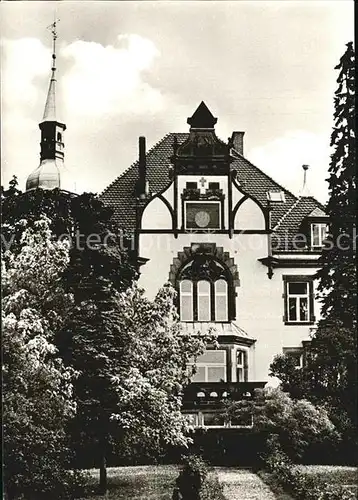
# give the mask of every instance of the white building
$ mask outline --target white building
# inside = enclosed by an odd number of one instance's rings
[[[218,333],[219,349],[209,349],[197,362],[197,372],[185,396],[185,410],[194,415],[197,425],[213,423],[213,410],[218,409],[223,398],[249,396],[254,388],[278,382],[269,378],[269,366],[276,354],[289,351],[301,365],[304,343],[310,339],[310,332],[319,318],[320,308],[315,296],[316,284],[314,278],[328,221],[322,205],[303,190],[298,198],[244,158],[243,132],[234,132],[227,143],[217,138],[214,127],[216,120],[203,101],[188,121],[190,133],[169,133],[146,153],[144,136],[139,139],[139,160],[131,166],[102,193],[101,198],[104,203],[114,208],[114,216],[119,226],[133,233],[134,246],[141,272],[140,283],[152,297],[168,279],[178,290],[178,308],[183,327],[193,333],[214,327]]]

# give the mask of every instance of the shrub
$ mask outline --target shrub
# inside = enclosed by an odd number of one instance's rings
[[[184,466],[176,480],[177,485],[174,492],[173,497],[174,500],[180,499],[185,500],[225,500],[222,486],[216,476],[209,478],[209,473],[208,466],[200,456],[193,455],[183,457]]]
[[[279,437],[273,434],[268,441],[268,448],[269,452],[266,456],[266,466],[270,472],[272,472],[276,481],[292,494],[296,498],[300,500],[352,500],[356,499],[356,495],[349,488],[344,486],[322,485],[318,479],[313,476],[309,476],[301,472],[293,464],[288,456],[283,452],[279,443]]]

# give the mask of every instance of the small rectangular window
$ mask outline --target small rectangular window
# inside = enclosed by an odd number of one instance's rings
[[[284,291],[285,311],[284,322],[293,324],[312,323],[315,321],[313,308],[314,310],[313,280],[312,278],[301,276],[283,276],[284,282]]]
[[[247,355],[246,351],[242,350],[237,350],[236,355],[236,372],[237,382],[244,382],[246,379],[246,364]]]
[[[312,223],[311,226],[311,247],[314,248],[322,248],[324,244],[324,240],[327,238],[328,230],[328,225],[325,223]]]
[[[209,182],[209,190],[219,190],[220,188],[220,183],[216,182]]]
[[[197,182],[187,182],[186,185],[186,189],[190,189],[194,190],[197,189]]]
[[[180,317],[181,321],[186,321],[188,322],[193,321],[193,283],[189,280],[183,280],[180,284]]]

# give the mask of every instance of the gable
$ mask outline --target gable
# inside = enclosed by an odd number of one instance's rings
[[[292,233],[299,230],[302,220],[313,211],[317,209],[323,211],[324,207],[312,197],[298,198],[267,175],[240,154],[234,152],[234,159],[231,164],[231,169],[237,172],[236,180],[245,193],[265,207],[267,203],[267,191],[283,191],[285,195],[285,202],[273,205],[271,213],[271,227],[276,229],[278,233]],[[122,228],[133,232],[136,227],[136,203],[135,190],[138,179],[138,161],[136,161],[107,187],[99,197],[108,206],[114,209],[114,221]],[[147,162],[147,176],[151,195],[164,191],[170,183],[170,171],[172,167],[170,159],[173,153],[173,145],[175,137],[179,145],[185,142],[190,134],[187,133],[170,133],[165,136],[147,152],[146,158]]]

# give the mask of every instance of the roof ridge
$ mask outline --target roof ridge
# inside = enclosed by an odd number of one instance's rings
[[[297,207],[298,203],[302,200],[302,197],[298,197],[294,203],[291,206],[288,211],[284,213],[284,215],[280,218],[276,224],[273,229],[276,230],[287,217],[293,210],[293,209]]]
[[[136,160],[119,175],[101,192],[99,196],[101,196],[105,194],[107,190],[108,190],[125,174],[133,168],[138,165],[139,160]],[[150,153],[158,146],[168,137],[174,133],[167,133],[146,152],[146,156]]]
[[[239,157],[247,162],[253,167],[260,172],[268,179],[279,187],[283,190],[290,194],[292,196],[293,196],[297,201],[298,197],[292,193],[289,189],[284,187],[266,173],[258,167],[236,150],[234,149],[235,152]]]

